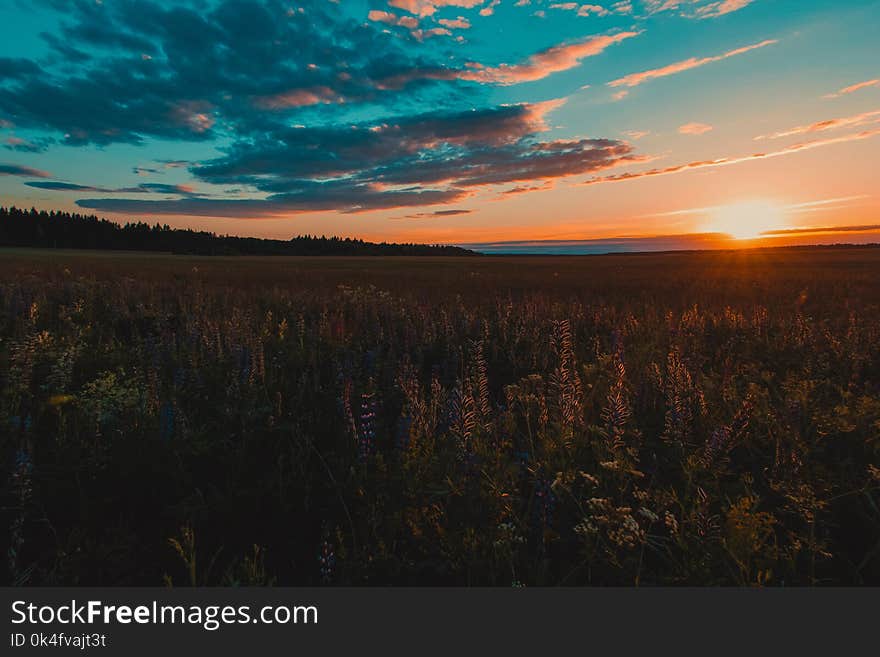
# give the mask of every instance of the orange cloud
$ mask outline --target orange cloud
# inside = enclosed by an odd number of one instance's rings
[[[445,28],[439,27],[436,27],[424,30],[420,29],[410,31],[412,35],[419,42],[423,41],[426,38],[437,36],[451,36],[452,32]]]
[[[875,224],[869,225],[839,226],[812,227],[788,229],[781,229],[762,232],[761,234],[765,236],[779,236],[809,234],[822,233],[839,233],[862,232],[880,232],[880,225]]]
[[[266,109],[276,110],[303,107],[321,104],[341,103],[345,101],[328,87],[322,86],[309,89],[296,89],[269,96],[258,97],[255,102],[259,106]]]
[[[646,8],[649,14],[654,14],[667,11],[683,9],[682,5],[699,5],[688,11],[682,11],[680,15],[690,18],[705,19],[719,17],[740,10],[752,4],[755,0],[714,0],[707,2],[703,0],[645,0]]]
[[[199,101],[184,101],[175,105],[171,110],[170,114],[173,120],[177,123],[185,126],[194,133],[202,134],[208,131],[213,127],[215,120],[211,112],[213,108],[210,103]]]
[[[468,29],[472,26],[469,21],[463,17],[460,16],[455,19],[439,19],[438,23],[450,29]]]
[[[637,36],[640,32],[624,32],[613,35],[593,36],[576,42],[554,46],[533,55],[523,63],[515,65],[503,64],[493,67],[474,62],[467,63],[465,69],[435,68],[416,69],[375,81],[378,89],[398,89],[416,80],[458,80],[505,85],[510,85],[543,79],[554,73],[570,69],[578,65],[583,59],[601,54],[610,46],[632,37]]]
[[[751,4],[755,0],[721,0],[723,1],[712,2],[707,5],[702,6],[696,9],[695,14],[699,19],[712,18],[728,14],[739,10]]]
[[[389,5],[419,16],[432,16],[438,8],[445,7],[473,8],[482,4],[485,0],[389,0]]]
[[[825,95],[824,98],[829,99],[839,98],[840,96],[850,94],[863,89],[876,86],[880,86],[880,79],[873,79],[871,80],[863,81],[841,89],[837,92]]]
[[[414,29],[418,27],[419,22],[417,18],[410,16],[401,17],[391,12],[379,10],[371,10],[368,14],[368,19],[375,22],[381,22],[389,25],[407,27],[405,28]]]
[[[610,11],[601,6],[593,4],[579,4],[575,2],[567,2],[563,3],[551,4],[549,8],[568,11],[576,11],[578,16],[583,17],[587,17],[591,15],[606,16],[610,14]]]
[[[732,165],[747,162],[784,156],[804,151],[835,144],[868,139],[880,135],[880,128],[846,135],[840,137],[804,142],[777,151],[753,154],[739,157],[697,161],[661,169],[654,169],[642,172],[628,172],[609,176],[595,177],[581,184],[589,185],[613,182],[621,182],[635,179],[683,173],[694,170]]]
[[[607,83],[612,87],[634,87],[653,79],[669,76],[742,54],[777,43],[779,40],[766,40],[759,43],[732,50],[717,56],[698,58],[694,57],[662,67],[628,75]]]
[[[712,125],[696,122],[685,124],[679,127],[678,132],[684,135],[702,135],[714,129]]]
[[[631,31],[616,34],[590,37],[581,41],[552,47],[535,54],[522,64],[512,65],[505,64],[495,67],[487,67],[474,63],[469,64],[470,70],[459,72],[457,78],[465,80],[509,85],[542,79],[554,73],[574,68],[583,59],[601,54],[610,46],[621,42],[629,38],[636,36],[640,33]]]
[[[846,127],[855,127],[880,122],[880,110],[877,110],[848,117],[844,117],[826,120],[807,125],[799,126],[783,131],[766,135],[755,136],[755,140],[772,139],[782,138],[796,135],[820,132]]]

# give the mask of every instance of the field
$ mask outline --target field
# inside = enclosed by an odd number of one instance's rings
[[[23,585],[619,585],[880,585],[880,248],[829,248],[563,258],[208,258],[138,254],[10,250],[0,251],[0,414],[4,463],[2,518],[7,583]]]

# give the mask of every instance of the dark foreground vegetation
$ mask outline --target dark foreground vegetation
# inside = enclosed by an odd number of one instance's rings
[[[166,225],[135,222],[122,225],[96,216],[56,211],[42,211],[0,207],[0,247],[26,247],[37,248],[142,251],[197,255],[277,255],[300,256],[423,256],[430,255],[457,256],[478,255],[472,251],[454,246],[413,244],[373,243],[357,239],[333,237],[297,236],[288,241],[234,236],[220,236],[210,232],[184,229],[174,229]]]
[[[0,411],[5,469],[2,520],[7,582],[30,585],[110,584],[557,585],[880,585],[880,249],[828,249],[582,258],[378,259],[217,258],[3,251],[0,266]]]

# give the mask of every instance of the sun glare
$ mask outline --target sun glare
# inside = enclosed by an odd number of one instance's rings
[[[737,240],[746,240],[759,238],[765,231],[785,228],[785,212],[784,208],[774,203],[766,201],[749,201],[719,207],[712,210],[708,231],[726,234]]]

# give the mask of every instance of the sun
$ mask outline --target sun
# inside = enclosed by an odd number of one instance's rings
[[[707,228],[709,232],[724,233],[737,240],[747,240],[759,238],[766,231],[782,229],[786,226],[786,215],[784,207],[769,201],[746,201],[714,208],[710,212],[710,222]]]

